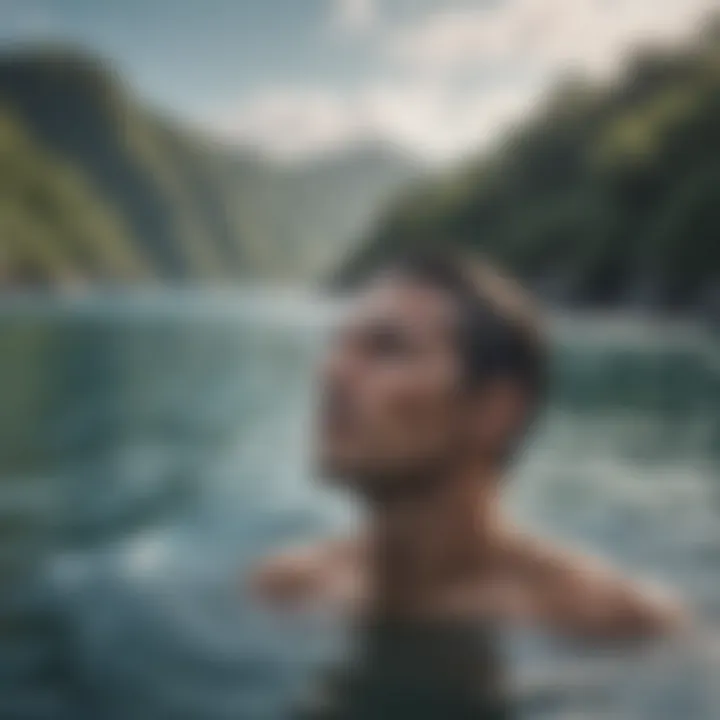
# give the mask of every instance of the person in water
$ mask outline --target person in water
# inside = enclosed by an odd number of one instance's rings
[[[418,623],[441,620],[529,626],[576,637],[613,641],[665,635],[683,626],[683,612],[672,598],[625,576],[599,560],[526,533],[502,513],[501,496],[510,467],[542,405],[546,391],[547,347],[534,304],[512,282],[484,264],[468,258],[426,256],[394,261],[364,280],[345,320],[332,339],[321,374],[321,401],[318,456],[322,475],[354,492],[366,510],[366,524],[358,536],[287,551],[262,563],[253,579],[261,597],[285,603],[330,603],[373,622]]]

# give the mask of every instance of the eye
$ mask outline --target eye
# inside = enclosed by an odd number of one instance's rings
[[[365,342],[367,350],[377,358],[393,359],[407,357],[413,354],[415,349],[410,339],[401,329],[394,326],[382,326],[373,328],[367,333]]]

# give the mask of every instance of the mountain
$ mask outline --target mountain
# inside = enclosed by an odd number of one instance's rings
[[[340,276],[354,276],[389,255],[411,248],[456,246],[478,251],[550,296],[564,302],[605,306],[632,303],[679,310],[720,295],[720,21],[683,48],[639,51],[615,82],[601,85],[577,78],[565,82],[546,98],[542,105],[490,152],[417,186],[397,200],[352,258],[341,267]]]
[[[286,276],[323,277],[347,255],[356,241],[371,231],[376,220],[397,191],[421,175],[420,164],[398,151],[381,144],[367,143],[356,147],[299,164],[274,167],[262,174],[256,172],[251,180],[241,181],[242,192],[238,192],[240,213],[247,221],[244,226],[249,246],[257,250],[251,261],[266,275],[273,267]],[[245,165],[239,169],[230,167],[230,175],[243,175]],[[263,238],[273,238],[271,243],[264,243]]]
[[[373,215],[386,196],[419,171],[415,162],[383,147],[366,148],[306,165],[286,167],[271,164],[245,151],[220,145],[143,106],[108,66],[90,55],[73,50],[45,48],[0,55],[0,282],[5,285],[113,282],[226,282],[248,277],[305,279],[336,263],[357,236],[367,231]]]

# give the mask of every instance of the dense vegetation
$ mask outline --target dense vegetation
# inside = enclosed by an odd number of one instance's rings
[[[477,249],[556,298],[575,303],[607,304],[634,302],[678,309],[718,296],[720,285],[720,28],[717,24],[689,47],[681,50],[637,54],[621,78],[606,87],[575,79],[556,89],[537,112],[511,131],[494,151],[430,183],[419,183],[392,208],[376,233],[344,269],[354,274],[390,253],[420,246],[436,247],[451,244]]]
[[[350,241],[362,231],[383,198],[417,171],[409,159],[374,148],[293,168],[270,166],[256,158],[209,142],[141,106],[108,68],[91,57],[68,50],[46,50],[0,55],[0,284],[58,285],[63,283],[149,281],[229,281],[245,277],[310,277],[325,270],[345,252]]]

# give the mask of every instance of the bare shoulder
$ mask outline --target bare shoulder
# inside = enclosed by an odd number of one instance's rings
[[[353,550],[351,541],[333,540],[288,549],[261,561],[251,573],[250,582],[250,590],[256,597],[266,601],[291,604],[300,604],[321,594],[332,576],[340,565],[347,561]]]
[[[664,636],[675,633],[687,624],[687,616],[681,602],[668,590],[648,581],[627,576],[602,559],[578,551],[562,548],[544,540],[527,538],[520,544],[525,574],[536,589],[548,622],[576,634],[617,639],[634,639]]]

